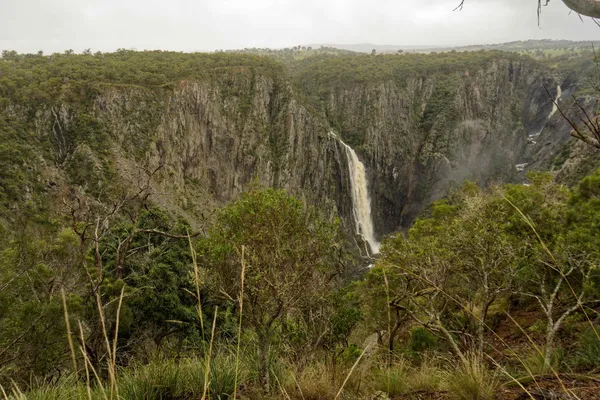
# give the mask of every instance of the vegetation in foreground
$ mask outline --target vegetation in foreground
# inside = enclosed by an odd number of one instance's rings
[[[553,391],[567,398],[588,398],[600,367],[598,222],[600,218],[600,172],[584,179],[573,191],[555,183],[550,175],[530,174],[531,185],[508,185],[484,191],[469,183],[435,205],[408,232],[388,238],[374,267],[360,280],[349,280],[349,262],[335,221],[326,221],[282,191],[255,188],[221,211],[205,234],[194,234],[183,222],[169,223],[160,211],[131,205],[130,213],[139,212],[135,220],[112,224],[99,240],[83,241],[72,229],[61,229],[54,239],[13,238],[2,247],[1,376],[4,398],[121,398],[125,399],[212,398],[284,398],[293,399],[378,398],[414,398],[415,393],[453,399],[485,399],[548,395]]]
[[[149,183],[130,188],[107,187],[111,174],[94,180],[73,168],[73,183],[90,184],[82,194],[71,188],[61,204],[43,204],[34,197],[43,190],[27,171],[30,149],[25,126],[3,114],[0,123],[6,142],[0,147],[0,176],[0,254],[0,381],[2,398],[197,399],[291,399],[448,398],[452,399],[533,398],[593,398],[600,379],[600,294],[599,269],[600,173],[585,178],[573,191],[555,183],[550,175],[530,175],[531,185],[510,185],[483,190],[469,183],[429,208],[408,232],[388,237],[372,270],[359,272],[337,225],[282,191],[255,188],[219,212],[214,223],[196,227],[156,206]],[[160,86],[189,75],[201,79],[206,71],[235,67],[239,59],[231,55],[182,55],[171,75],[163,77],[146,58],[151,55],[124,51],[111,55],[55,55],[50,57],[3,55],[0,104],[6,114],[14,104],[31,109],[57,92],[83,101],[99,80],[121,84]],[[337,87],[344,79],[379,79],[413,70],[422,58],[430,61],[429,69],[457,67],[492,58],[484,53],[465,56],[450,54],[427,58],[421,55],[380,61],[368,56],[335,60],[324,57],[305,61],[319,66],[316,81]],[[70,156],[76,166],[75,143],[86,143],[100,151],[106,138],[96,120],[82,113],[63,148],[49,142],[40,147],[63,163]],[[279,68],[273,62],[249,55],[246,62],[256,68]],[[35,196],[11,209],[26,184]],[[352,64],[359,61],[367,66],[364,76]],[[150,56],[168,59],[174,55],[157,53]],[[295,71],[301,85],[303,69]],[[127,75],[129,68],[145,73]]]

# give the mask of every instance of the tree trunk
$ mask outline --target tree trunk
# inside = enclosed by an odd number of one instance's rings
[[[467,360],[464,354],[460,349],[460,348],[454,339],[454,338],[450,332],[438,321],[438,325],[439,329],[446,337],[448,341],[455,353],[460,359],[460,360],[466,364]]]
[[[389,337],[389,341],[388,345],[389,351],[388,366],[391,367],[393,362],[394,345],[395,337],[396,337],[402,321],[398,320],[397,320],[393,328],[390,332]]]
[[[552,356],[554,348],[554,340],[556,332],[558,327],[550,321],[549,322],[546,335],[546,341],[544,355],[544,367],[551,367]]]
[[[270,392],[270,384],[268,364],[268,357],[270,342],[269,334],[265,332],[258,334],[259,348],[259,380],[265,392]]]
[[[485,343],[485,329],[487,316],[491,305],[492,301],[488,301],[483,305],[478,325],[478,355],[481,359],[483,358]]]

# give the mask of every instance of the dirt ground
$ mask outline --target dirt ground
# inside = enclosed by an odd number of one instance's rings
[[[600,376],[596,379],[577,379],[566,377],[561,377],[562,382],[571,395],[567,394],[558,379],[541,378],[536,381],[524,385],[529,394],[519,387],[501,388],[497,394],[496,399],[503,400],[600,400]],[[447,400],[450,398],[444,393],[412,393],[408,395],[393,398],[392,400]]]

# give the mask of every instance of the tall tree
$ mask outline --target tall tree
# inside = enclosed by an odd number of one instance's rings
[[[291,313],[320,299],[334,275],[337,262],[336,236],[337,232],[336,224],[327,223],[306,210],[301,202],[280,190],[267,189],[249,191],[219,213],[216,224],[207,238],[200,243],[200,253],[205,266],[217,272],[219,288],[230,298],[237,298],[240,293],[241,272],[242,268],[241,249],[244,245],[245,274],[243,320],[246,326],[252,328],[257,336],[259,351],[259,374],[265,388],[269,388],[268,356],[279,329]]]

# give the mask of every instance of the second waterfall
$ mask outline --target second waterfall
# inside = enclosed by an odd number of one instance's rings
[[[349,169],[349,173],[351,185],[351,192],[353,207],[353,214],[356,225],[356,230],[357,234],[361,235],[369,245],[371,254],[379,254],[380,244],[375,237],[371,208],[371,201],[368,189],[368,183],[364,164],[358,158],[354,150],[340,139],[340,143],[344,146],[346,152]]]

